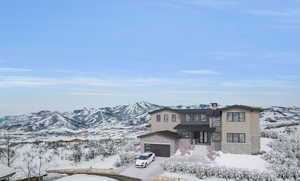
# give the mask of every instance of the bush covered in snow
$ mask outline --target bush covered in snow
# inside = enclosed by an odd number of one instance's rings
[[[134,140],[135,141],[128,142],[122,149],[118,155],[119,156],[118,160],[113,164],[117,167],[119,167],[127,165],[135,161],[135,158],[139,155],[141,150],[140,149],[140,143],[138,141]]]
[[[79,166],[86,163],[93,164],[94,160],[104,159],[117,154],[117,153],[124,152],[124,147],[127,147],[128,143],[131,142],[131,139],[103,139],[99,140],[92,140],[69,142],[71,141],[64,141],[42,142],[43,141],[20,143],[14,143],[11,149],[16,151],[17,156],[14,162],[12,162],[12,167],[16,168],[17,173],[14,177],[18,179],[25,178],[31,176],[38,176],[44,173],[48,169],[52,169],[57,167],[62,168],[66,167]],[[7,165],[7,159],[3,156],[5,152],[4,145],[0,145],[0,165],[3,164]]]
[[[262,181],[271,181],[276,180],[272,175],[271,173],[250,170],[237,168],[218,167],[214,167],[207,165],[201,165],[196,163],[186,162],[180,162],[170,159],[169,159],[162,164],[162,166],[166,171],[179,173],[177,172],[180,172],[186,174],[192,174],[201,179],[208,177],[215,177],[227,179],[241,180]]]
[[[269,152],[264,154],[263,157],[265,160],[272,164],[272,169],[276,172],[277,176],[278,177],[284,179],[300,179],[300,129],[299,131],[291,133],[290,135],[282,136],[281,136],[276,140],[270,143],[270,147],[273,149]]]
[[[119,158],[116,163],[113,164],[117,167],[119,167],[124,166],[129,164],[135,161],[135,157],[136,158],[138,154],[133,152],[126,152],[118,154],[119,156]]]
[[[270,138],[274,139],[278,139],[279,135],[279,133],[275,131],[269,130],[263,130],[265,131],[261,131],[261,137]]]

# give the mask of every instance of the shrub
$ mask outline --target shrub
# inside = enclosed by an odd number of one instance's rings
[[[184,162],[180,162],[170,159],[161,164],[163,168],[163,169],[170,172],[179,172],[187,174],[193,174],[198,178],[202,179],[208,177],[215,177],[227,179],[242,180],[244,179],[254,181],[272,181],[277,180],[273,177],[271,173],[267,172],[262,172],[254,170],[252,171],[245,169],[236,168],[216,167],[205,165],[201,165],[196,163]]]

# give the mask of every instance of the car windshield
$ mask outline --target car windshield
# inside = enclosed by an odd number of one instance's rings
[[[148,158],[148,156],[142,155],[137,159],[142,160],[147,160]]]

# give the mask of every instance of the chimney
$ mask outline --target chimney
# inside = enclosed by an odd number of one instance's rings
[[[218,109],[218,103],[211,103],[212,110],[214,110]]]

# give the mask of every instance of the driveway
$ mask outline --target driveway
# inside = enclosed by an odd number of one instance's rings
[[[158,157],[156,157],[155,161],[150,164],[147,168],[136,168],[134,164],[131,165],[122,171],[121,172],[120,174],[123,175],[131,177],[139,178],[143,180],[144,181],[149,181],[153,179],[154,177],[159,176],[163,173],[163,168],[161,167],[161,163],[168,158]]]

